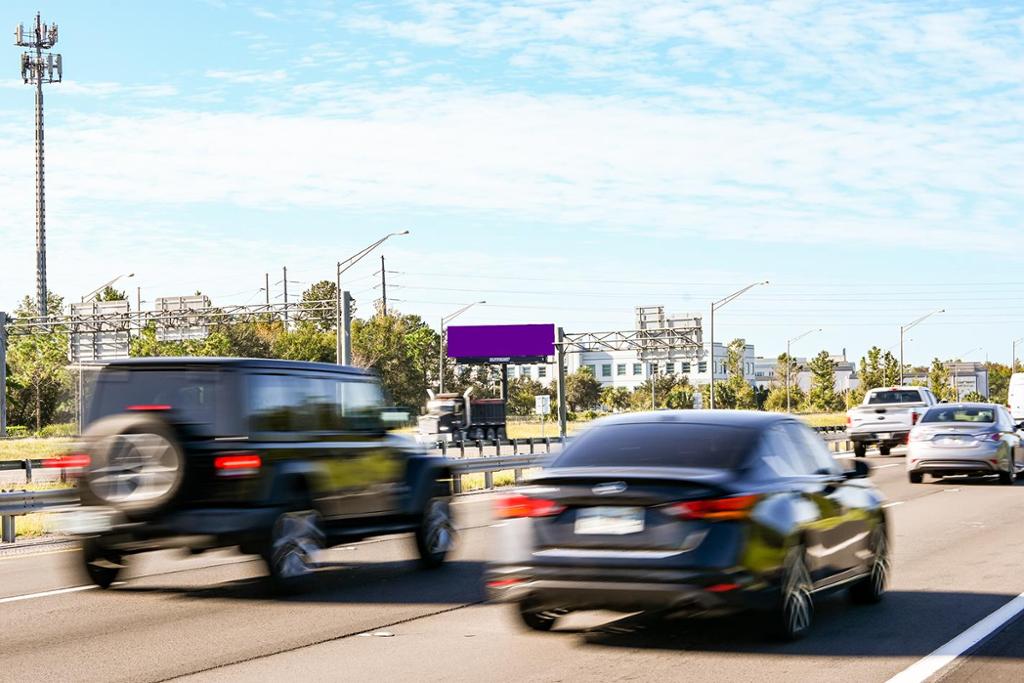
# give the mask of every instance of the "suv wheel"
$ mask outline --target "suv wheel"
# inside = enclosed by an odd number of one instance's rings
[[[866,456],[867,450],[866,445],[860,442],[854,442],[853,447],[855,457],[862,458]]]
[[[279,588],[287,591],[295,589],[316,570],[319,551],[324,548],[324,539],[319,514],[311,510],[285,512],[277,518],[272,528],[270,545],[264,558],[274,584]]]
[[[454,547],[455,532],[450,507],[449,500],[442,498],[432,498],[427,505],[415,534],[416,547],[419,554],[421,565],[426,568],[434,568],[443,564],[449,551]]]
[[[89,579],[97,586],[103,589],[107,589],[116,581],[124,567],[124,556],[103,547],[96,538],[87,538],[82,541],[81,551],[83,556],[84,566]]]
[[[531,607],[529,601],[521,601],[515,604],[516,613],[522,624],[531,630],[544,632],[549,631],[554,627],[559,617],[567,613],[565,610],[538,610]]]
[[[811,578],[804,559],[805,550],[801,545],[789,552],[783,571],[778,605],[770,615],[770,631],[772,635],[787,641],[798,640],[806,634],[812,623],[814,610]]]
[[[914,484],[919,484],[923,482],[923,473],[917,472],[909,472],[908,477],[909,483]]]
[[[887,445],[881,446],[880,444],[879,449],[880,455],[885,456],[889,456],[891,452],[891,447]]]
[[[880,602],[884,594],[888,580],[890,569],[890,560],[886,532],[884,526],[877,526],[873,533],[873,551],[874,555],[869,575],[851,586],[849,594],[851,600],[858,604],[874,604]]]

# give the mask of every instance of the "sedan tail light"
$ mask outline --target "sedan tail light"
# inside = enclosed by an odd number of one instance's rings
[[[998,432],[989,433],[985,432],[983,433],[979,433],[974,435],[975,440],[981,442],[991,441],[996,442],[1001,441],[1002,437],[1002,434]]]
[[[751,510],[760,498],[756,495],[744,495],[722,498],[697,500],[671,504],[666,508],[669,513],[682,519],[693,520],[735,520],[748,518]]]
[[[553,501],[520,494],[512,494],[499,498],[496,502],[495,515],[501,519],[506,519],[555,516],[565,510],[565,506]]]

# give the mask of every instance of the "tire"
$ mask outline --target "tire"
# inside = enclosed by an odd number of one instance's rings
[[[999,484],[1002,485],[1013,486],[1016,480],[1016,468],[1015,461],[1012,455],[1011,456],[1008,471],[999,473]]]
[[[496,437],[496,433],[494,429],[493,428],[489,428],[486,432],[486,440],[490,441],[494,441]]]
[[[310,509],[284,512],[278,516],[272,528],[269,542],[262,554],[275,589],[286,594],[298,592],[304,588],[311,577],[319,567],[316,556],[324,546],[324,537],[319,513]]]
[[[505,428],[501,427],[503,428],[498,428],[497,433],[497,438],[500,440],[507,440],[507,434]]]
[[[449,552],[454,548],[455,530],[451,514],[450,501],[444,498],[432,498],[427,504],[418,527],[415,533],[415,540],[421,567],[430,569],[439,567],[443,564]]]
[[[805,562],[805,549],[799,545],[787,555],[782,574],[780,586],[780,593],[777,605],[769,615],[768,631],[770,636],[787,641],[799,640],[808,632],[813,621],[814,609],[811,578]]]
[[[879,451],[881,456],[889,456],[891,452],[891,447],[889,446],[884,446],[880,445],[879,447]]]
[[[151,414],[140,413],[117,415],[97,421],[87,429],[83,437],[91,461],[80,483],[83,505],[95,504],[115,508],[134,521],[143,520],[167,506],[178,493],[185,475],[186,459],[177,434],[163,419]]]
[[[851,586],[849,590],[849,598],[856,604],[878,604],[884,596],[891,568],[888,539],[884,526],[879,525],[873,532],[873,558],[870,573],[865,578]]]
[[[90,581],[101,589],[108,589],[118,578],[124,568],[124,559],[122,555],[103,547],[96,538],[87,538],[82,541],[81,551],[83,558],[83,565]]]
[[[567,612],[560,610],[552,610],[544,611],[531,608],[528,601],[523,601],[515,604],[515,610],[521,624],[532,631],[548,632],[554,627],[559,617]]]
[[[867,449],[865,444],[858,442],[854,442],[853,446],[854,452],[855,457],[862,458],[866,456]]]
[[[914,484],[919,484],[923,482],[923,473],[917,472],[909,472],[908,477],[909,483]]]

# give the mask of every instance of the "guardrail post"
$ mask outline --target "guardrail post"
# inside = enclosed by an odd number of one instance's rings
[[[484,474],[484,488],[487,490],[493,489],[493,471],[485,471]]]
[[[483,441],[477,438],[476,443],[478,450],[479,456],[483,458]]]
[[[550,437],[544,437],[544,441],[546,449],[546,453],[550,454],[550,448],[551,444]]]
[[[518,444],[518,439],[512,439],[511,441],[512,451],[513,455],[517,455],[519,453]]]
[[[496,450],[496,456],[500,456],[501,454],[501,444],[500,439],[495,438],[494,443]]]
[[[457,473],[453,473],[452,480],[452,488],[453,494],[462,494],[462,475]]]
[[[32,483],[32,462],[29,458],[24,461],[24,467],[26,474],[26,483]]]
[[[15,517],[12,515],[5,515],[0,518],[0,527],[2,527],[2,533],[0,533],[3,543],[14,543],[16,539],[16,534]]]
[[[440,448],[444,457],[447,457],[447,443],[445,440],[441,440],[440,443]]]
[[[536,452],[534,451],[535,445],[535,439],[531,437],[529,440],[530,454],[532,455]]]
[[[465,441],[464,439],[459,441],[460,457],[461,458],[465,458]]]
[[[517,486],[523,484],[523,470],[519,468],[515,468],[514,473],[515,483]]]

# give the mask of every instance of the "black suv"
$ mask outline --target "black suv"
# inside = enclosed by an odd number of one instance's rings
[[[359,369],[317,363],[246,359],[164,358],[116,362],[101,370],[88,410],[79,459],[87,463],[79,481],[83,506],[68,516],[67,528],[82,536],[86,569],[94,582],[105,588],[115,581],[129,554],[172,546],[196,551],[238,545],[243,552],[263,556],[274,582],[290,588],[317,568],[317,551],[326,546],[383,534],[413,532],[423,566],[440,566],[453,543],[454,530],[450,509],[452,475],[443,457],[430,455],[412,441],[387,431],[389,412],[377,376]]]

